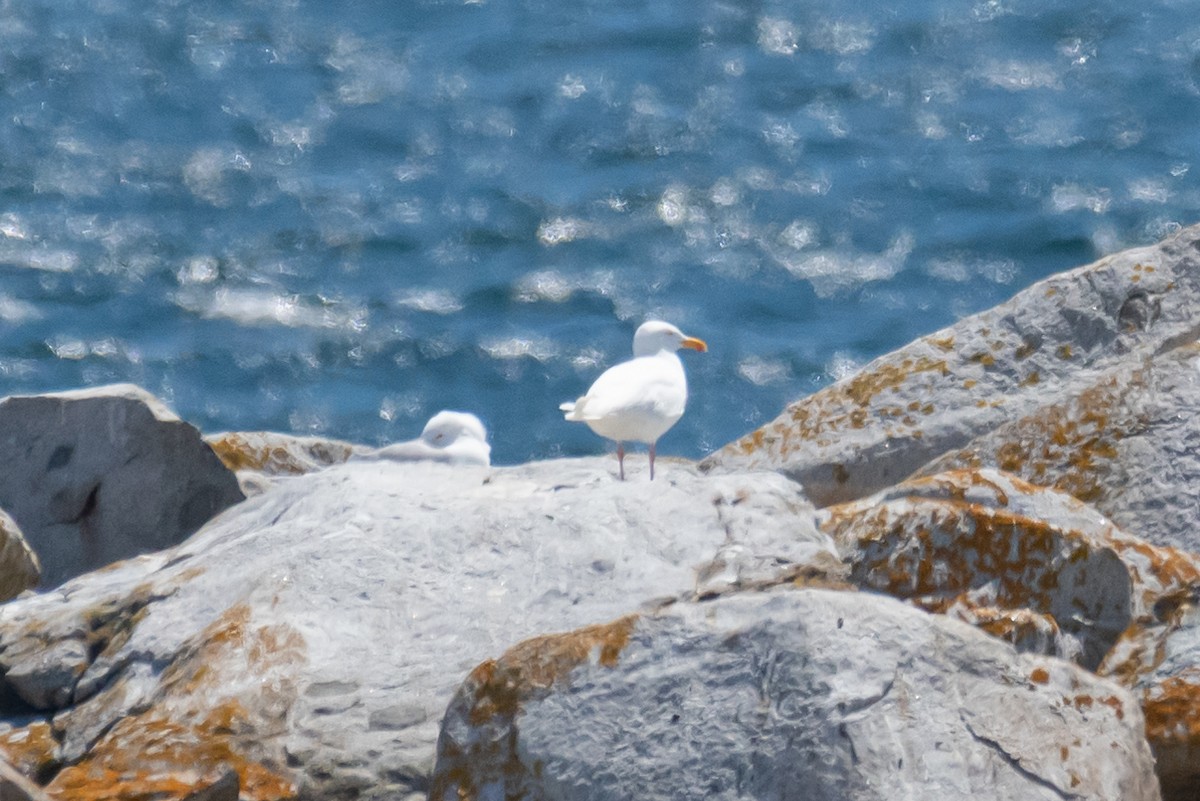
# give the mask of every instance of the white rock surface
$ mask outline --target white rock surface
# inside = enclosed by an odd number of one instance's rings
[[[514,798],[530,801],[651,801],[765,799],[805,801],[888,801],[914,799],[1151,801],[1160,797],[1137,703],[1127,691],[1059,659],[1025,656],[965,625],[873,594],[781,588],[700,603],[685,603],[604,626],[520,644],[496,662],[482,663],[465,683],[445,716],[431,801]]]
[[[296,784],[311,798],[390,798],[425,792],[440,719],[455,688],[476,663],[526,637],[607,620],[656,597],[729,591],[741,585],[791,580],[797,565],[838,563],[832,541],[814,527],[815,512],[791,482],[774,473],[703,478],[689,465],[664,462],[655,481],[615,481],[609,459],[595,458],[494,469],[386,462],[350,463],[276,482],[267,492],[228,510],[179,547],[80,577],[55,592],[0,606],[0,666],[8,690],[55,717],[61,761],[70,765],[49,789],[79,788],[94,766],[142,772],[155,735],[178,741],[189,771],[204,773],[206,756],[186,742],[218,743],[239,757],[243,792],[254,777],[273,790]],[[705,569],[717,552],[726,554],[721,570]]]
[[[180,420],[149,393],[129,384],[28,397],[10,396],[0,401],[0,507],[11,515],[42,562],[42,586],[52,587],[71,577],[139,553],[160,549],[180,542],[223,509],[243,499],[233,474],[226,470],[192,426]]]

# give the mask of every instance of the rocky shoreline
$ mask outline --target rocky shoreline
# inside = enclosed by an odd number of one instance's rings
[[[1038,283],[1007,302],[874,361],[857,374],[791,405],[776,420],[695,464],[662,458],[653,484],[637,465],[618,483],[612,458],[567,459],[495,468],[355,459],[367,449],[349,443],[260,432],[202,435],[140,388],[123,386],[0,401],[0,597],[0,748],[8,758],[0,783],[13,798],[96,799],[672,799],[1196,799],[1200,779],[1200,422],[1200,225],[1153,246],[1124,252]]]

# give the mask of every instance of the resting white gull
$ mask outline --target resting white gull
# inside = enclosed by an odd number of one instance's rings
[[[426,460],[451,463],[490,466],[490,447],[487,442],[487,432],[479,418],[470,413],[454,411],[440,411],[431,418],[425,426],[419,438],[383,447],[369,454],[369,458],[377,458],[401,461],[411,461]]]
[[[624,480],[624,442],[640,442],[649,445],[650,480],[654,477],[656,441],[678,421],[684,412],[688,393],[683,365],[676,352],[680,348],[688,348],[703,352],[708,349],[705,341],[684,335],[676,326],[660,321],[647,321],[638,328],[633,339],[634,359],[610,367],[594,382],[586,394],[575,401],[561,404],[566,420],[584,422],[598,435],[616,441],[620,479]]]

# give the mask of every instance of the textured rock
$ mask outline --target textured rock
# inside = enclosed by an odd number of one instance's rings
[[[921,475],[954,468],[994,465],[1035,483],[1064,490],[1098,508],[1126,531],[1155,543],[1183,547],[1200,553],[1200,531],[1194,523],[1200,516],[1200,345],[1192,343],[1107,371],[1076,395],[1047,404],[1019,419],[1002,425],[923,467]]]
[[[835,538],[851,568],[851,579],[860,585],[911,600],[927,610],[952,614],[1014,643],[1018,648],[1059,655],[1094,670],[1122,634],[1132,626],[1157,625],[1156,606],[1200,581],[1200,558],[1168,547],[1156,547],[1124,533],[1102,515],[1065,493],[1035,486],[1008,474],[987,469],[957,471],[905,482],[872,497],[824,510],[823,528]]]
[[[924,613],[882,596],[821,590],[778,589],[699,603],[682,603],[648,614],[523,643],[472,671],[445,714],[431,800],[508,798],[566,801],[771,798],[809,801],[911,798],[946,799],[1155,799],[1160,797],[1137,703],[1125,689],[1057,659],[1025,655],[954,620]]]
[[[58,744],[49,723],[39,722],[29,725],[0,733],[0,751],[4,757],[0,762],[17,771],[21,776],[43,785],[62,766],[58,760]]]
[[[42,562],[42,586],[55,586],[68,578],[129,556],[181,542],[218,512],[243,499],[233,475],[221,465],[193,427],[179,420],[149,394],[130,384],[49,395],[5,398],[0,403],[0,504],[11,515]]]
[[[581,459],[496,469],[356,461],[288,479],[220,516],[182,545],[77,578],[54,593],[18,599],[0,608],[0,689],[53,717],[50,741],[34,736],[38,721],[9,734],[42,744],[48,754],[27,745],[25,758],[55,774],[49,790],[75,799],[118,787],[124,796],[204,789],[219,765],[236,769],[243,801],[290,797],[388,799],[426,792],[440,717],[462,677],[481,660],[528,636],[609,620],[659,596],[726,593],[805,578],[803,566],[840,564],[831,539],[816,528],[814,511],[792,483],[775,473],[706,477],[678,461],[665,463],[655,481],[615,482],[609,459]]]
[[[1159,602],[1156,609],[1158,625],[1131,627],[1100,667],[1099,673],[1113,677],[1132,689],[1141,702],[1146,719],[1146,733],[1154,753],[1164,799],[1171,801],[1194,801],[1200,788],[1200,586],[1195,585]]]
[[[1030,415],[1050,403],[1066,401],[1100,384],[1103,374],[1123,366],[1136,368],[1149,358],[1196,340],[1200,329],[1195,311],[1200,305],[1200,226],[1188,228],[1155,246],[1126,251],[1042,281],[1002,304],[873,361],[858,373],[791,405],[774,421],[708,457],[701,465],[705,470],[779,469],[803,484],[809,497],[819,506],[857,499],[898,482],[943,453],[966,446],[971,440],[1008,421]]]
[[[345,462],[356,453],[367,453],[370,449],[339,440],[271,432],[225,432],[204,437],[205,441],[225,466],[237,475],[242,492],[248,497],[262,493],[270,486],[273,478],[300,475]]]
[[[49,797],[34,783],[28,779],[13,766],[0,758],[0,798],[4,801],[49,801]]]
[[[0,601],[6,601],[37,585],[41,574],[41,567],[39,559],[29,546],[16,522],[4,511],[0,509]]]

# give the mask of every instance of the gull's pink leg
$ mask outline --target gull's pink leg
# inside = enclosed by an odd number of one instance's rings
[[[625,478],[624,476],[623,461],[625,454],[623,444],[622,442],[617,442],[617,453],[619,465],[619,477],[622,482]]]
[[[656,443],[651,443],[649,446],[649,458],[650,480],[654,480],[654,466],[656,447]]]

